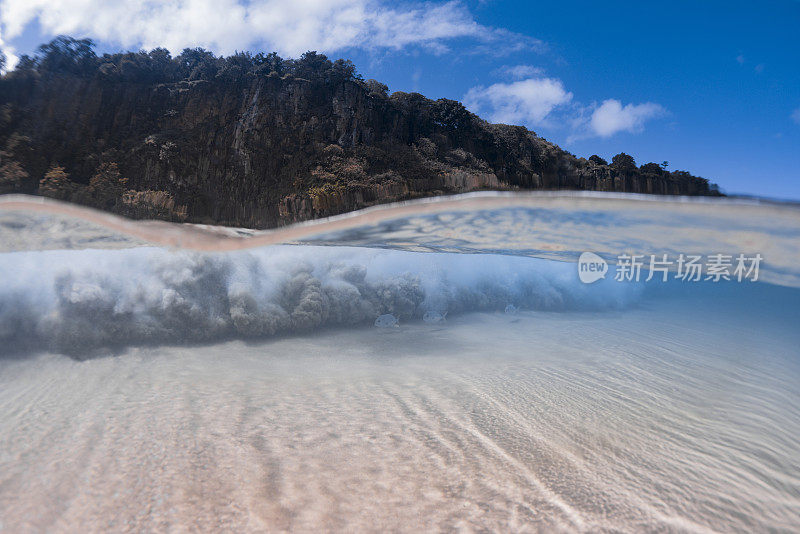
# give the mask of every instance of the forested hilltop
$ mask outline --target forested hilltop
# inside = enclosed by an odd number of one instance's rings
[[[23,56],[15,69],[0,78],[0,193],[39,194],[105,209],[130,216],[264,228],[334,214],[389,201],[484,189],[509,190],[568,189],[690,195],[719,195],[718,189],[703,178],[650,163],[637,167],[632,157],[620,153],[609,164],[600,157],[578,158],[521,126],[491,124],[468,112],[460,102],[444,99],[432,101],[417,93],[389,92],[387,86],[375,80],[364,80],[351,62],[310,52],[297,59],[283,59],[276,54],[240,53],[222,58],[202,49],[187,49],[175,58],[165,49],[97,56],[91,41],[60,37],[40,47],[35,57]]]

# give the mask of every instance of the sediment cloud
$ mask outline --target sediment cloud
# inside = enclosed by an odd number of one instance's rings
[[[572,264],[527,258],[488,255],[426,254],[364,249],[285,246],[228,254],[201,254],[154,249],[59,251],[6,253],[0,257],[0,270],[9,274],[0,294],[0,352],[15,352],[44,349],[80,355],[89,349],[158,343],[195,343],[227,338],[247,338],[306,332],[322,327],[368,325],[380,314],[391,313],[406,321],[420,319],[426,311],[455,314],[472,311],[503,310],[510,302],[523,309],[550,310],[618,308],[634,300],[637,288],[614,283],[589,287],[579,284]]]

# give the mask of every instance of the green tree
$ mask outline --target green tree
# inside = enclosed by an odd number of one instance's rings
[[[268,75],[273,72],[274,72],[280,76],[284,75],[286,71],[285,61],[275,52],[264,55],[262,52],[253,57],[254,69],[257,74],[264,75]]]
[[[605,166],[608,165],[608,162],[599,156],[597,155],[594,155],[590,156],[589,161],[597,165],[601,165]]]
[[[457,101],[441,98],[432,103],[432,114],[435,124],[447,128],[458,129],[462,129],[469,125],[471,121],[470,113],[466,109],[463,104]]]
[[[58,36],[49,43],[42,45],[38,48],[38,65],[41,70],[53,72],[68,72],[74,74],[88,74],[96,64],[96,55],[94,51],[94,42],[90,39],[82,39],[78,40],[67,36]]]
[[[387,85],[373,79],[368,79],[364,84],[366,88],[370,95],[384,97],[388,96],[388,91],[389,89]]]
[[[658,175],[662,174],[663,170],[660,165],[653,162],[651,162],[641,166],[640,169],[643,173],[650,174],[654,174]]]
[[[213,53],[202,48],[185,48],[182,52],[176,59],[180,66],[186,78],[190,80],[208,80],[213,78],[217,73],[217,60]]]
[[[636,169],[636,165],[635,161],[633,157],[623,152],[616,155],[612,158],[611,166],[615,168],[620,171],[630,171]]]
[[[329,79],[335,83],[354,80],[361,78],[354,64],[351,60],[338,59],[331,65]]]
[[[296,77],[307,79],[317,79],[326,77],[327,73],[331,68],[332,64],[325,54],[320,54],[315,51],[307,51],[300,58],[291,62],[292,72]]]

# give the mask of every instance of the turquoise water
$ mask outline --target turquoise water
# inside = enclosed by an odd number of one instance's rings
[[[449,530],[794,531],[800,523],[800,252],[800,211],[795,206],[741,201],[700,202],[604,195],[487,195],[405,205],[273,232],[131,223],[49,204],[0,204],[0,451],[0,531],[217,530]],[[621,254],[682,254],[762,254],[758,280],[680,282],[674,265],[667,281],[615,281],[616,261]],[[610,263],[607,277],[589,285],[578,280],[578,256],[591,250]],[[377,328],[376,318],[390,314],[395,320]]]

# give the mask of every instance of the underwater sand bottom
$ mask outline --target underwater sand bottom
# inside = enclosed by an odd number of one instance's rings
[[[80,362],[55,353],[0,361],[0,532],[14,532],[381,531],[450,530],[579,531],[594,530],[731,531],[789,530],[800,523],[799,387],[797,334],[771,317],[754,326],[752,319],[672,304],[617,313],[568,313],[475,314],[450,318],[444,325],[404,324],[400,328],[327,331],[311,336],[248,343],[235,341],[209,346],[142,348]]]

